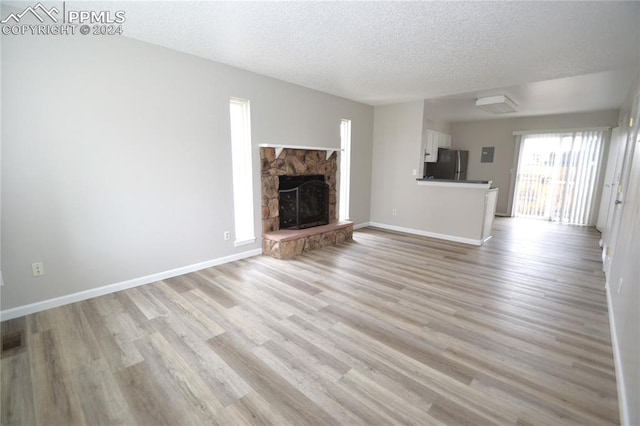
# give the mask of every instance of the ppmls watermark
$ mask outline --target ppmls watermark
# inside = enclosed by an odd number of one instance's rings
[[[67,2],[62,2],[61,10],[54,6],[47,8],[41,2],[31,5],[19,12],[10,13],[0,21],[3,35],[77,35],[121,35],[123,31],[123,25],[126,20],[126,13],[122,10],[113,11],[105,10],[83,10],[67,9]]]

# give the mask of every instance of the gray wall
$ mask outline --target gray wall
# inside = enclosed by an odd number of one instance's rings
[[[618,110],[607,110],[605,111],[533,117],[509,118],[467,122],[451,122],[452,148],[465,150],[469,150],[468,179],[493,180],[493,185],[500,188],[497,206],[497,213],[505,214],[507,210],[512,169],[514,165],[514,131],[524,131],[547,130],[607,126],[615,127],[617,123]],[[486,146],[495,146],[494,163],[480,163],[481,149]],[[596,208],[600,203],[596,200]]]
[[[373,168],[371,202],[371,222],[409,230],[476,240],[481,239],[484,193],[479,193],[474,189],[455,189],[431,186],[421,186],[416,183],[416,177],[411,173],[419,167],[422,132],[425,126],[430,124],[423,115],[424,102],[420,101],[384,106],[375,107]],[[477,211],[479,215],[470,221],[469,211]],[[446,129],[446,123],[440,125],[436,130]],[[393,209],[397,209],[397,215],[392,214]]]
[[[375,108],[373,165],[371,203],[371,221],[406,226],[402,224],[402,219],[414,208],[411,204],[412,193],[409,188],[414,189],[416,177],[412,175],[412,170],[417,169],[419,164],[423,115],[423,101],[405,103],[386,106],[379,106]],[[398,216],[391,216],[394,208],[398,210]],[[393,221],[400,220],[399,224]]]
[[[19,37],[2,38],[2,262],[5,285],[2,289],[1,310],[13,308],[232,255],[260,247],[258,143],[270,143],[338,147],[340,118],[352,119],[352,160],[351,217],[356,223],[369,222],[373,108],[171,50],[121,37]],[[231,96],[251,99],[254,175],[255,230],[258,240],[254,245],[235,248],[232,241],[223,241],[223,231],[234,231],[228,101]],[[45,275],[34,279],[31,274],[31,262],[44,261]]]

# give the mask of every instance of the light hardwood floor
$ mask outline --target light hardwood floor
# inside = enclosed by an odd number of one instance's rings
[[[531,221],[497,219],[493,239],[480,248],[368,228],[355,233],[354,242],[321,249],[286,262],[260,256],[1,323],[3,334],[24,330],[26,348],[2,353],[2,425],[106,424],[191,425],[273,424],[277,425],[338,424],[502,424],[539,425],[584,424],[603,425],[619,423],[614,367],[596,230]]]

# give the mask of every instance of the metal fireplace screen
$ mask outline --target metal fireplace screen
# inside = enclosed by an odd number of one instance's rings
[[[279,207],[280,229],[301,229],[328,224],[329,200],[329,186],[325,182],[324,175],[313,175],[311,176],[280,176],[279,181]]]

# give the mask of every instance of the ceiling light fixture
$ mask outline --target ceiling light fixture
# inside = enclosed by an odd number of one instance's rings
[[[476,106],[488,112],[495,114],[500,114],[516,112],[518,105],[506,96],[504,95],[497,95],[499,96],[494,96],[479,98],[476,101]]]

